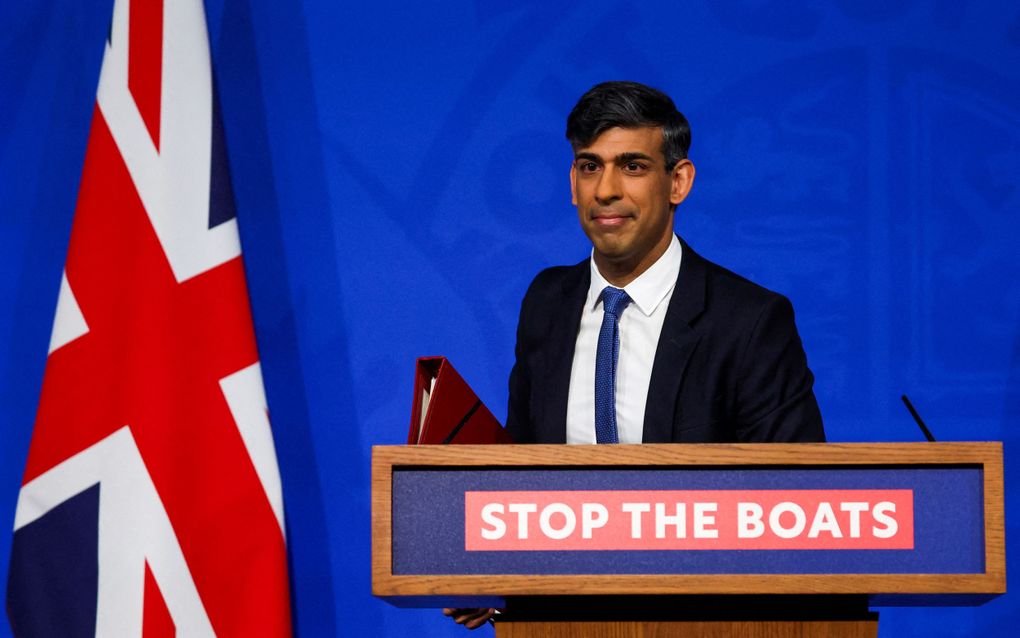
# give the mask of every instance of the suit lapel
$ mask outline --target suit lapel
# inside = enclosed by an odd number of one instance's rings
[[[585,260],[571,269],[563,280],[561,289],[553,292],[562,295],[561,299],[555,300],[548,307],[562,309],[550,318],[548,341],[551,345],[546,363],[547,399],[544,414],[545,429],[548,434],[548,441],[554,443],[566,443],[566,423],[570,378],[577,335],[584,305],[590,285],[590,261]]]
[[[683,254],[677,282],[671,297],[655,354],[646,405],[643,434],[643,443],[673,442],[673,432],[679,388],[689,360],[700,338],[698,334],[691,326],[694,320],[705,308],[706,270],[703,259],[698,255],[681,239]]]

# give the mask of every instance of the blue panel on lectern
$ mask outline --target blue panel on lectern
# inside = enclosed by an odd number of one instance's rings
[[[828,469],[715,469],[457,470],[395,470],[393,478],[393,570],[394,574],[761,574],[875,573],[879,574],[984,573],[983,472],[977,467],[914,469],[872,468]],[[773,549],[577,551],[466,551],[465,546],[465,493],[476,491],[750,490],[804,490],[807,485],[813,490],[911,490],[913,495],[913,549]]]

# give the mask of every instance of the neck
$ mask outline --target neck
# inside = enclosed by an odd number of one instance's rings
[[[619,288],[623,288],[649,269],[666,251],[672,241],[673,234],[669,233],[654,246],[652,250],[640,256],[632,258],[611,259],[595,250],[593,256],[594,262],[600,273],[612,286]]]

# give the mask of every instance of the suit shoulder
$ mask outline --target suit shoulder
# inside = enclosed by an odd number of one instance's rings
[[[728,301],[739,304],[745,307],[758,307],[767,305],[789,303],[788,299],[780,293],[771,290],[750,280],[743,276],[710,261],[704,260],[706,272],[706,277],[710,283],[710,287],[717,301]]]
[[[556,266],[545,268],[536,275],[530,284],[524,297],[525,301],[537,297],[543,297],[549,295],[560,295],[563,289],[576,285],[583,279],[589,268],[587,259],[577,264],[569,266]]]
[[[788,298],[781,294],[768,289],[726,268],[695,255],[696,263],[691,265],[703,276],[695,278],[704,282],[704,288],[696,294],[704,296],[704,313],[700,319],[709,321],[709,325],[714,325],[739,332],[751,330],[764,317],[775,316],[793,319],[793,308]]]

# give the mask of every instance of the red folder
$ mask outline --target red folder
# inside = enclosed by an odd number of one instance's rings
[[[510,436],[445,357],[422,357],[417,359],[416,366],[413,403],[408,444],[487,444],[514,443]]]

